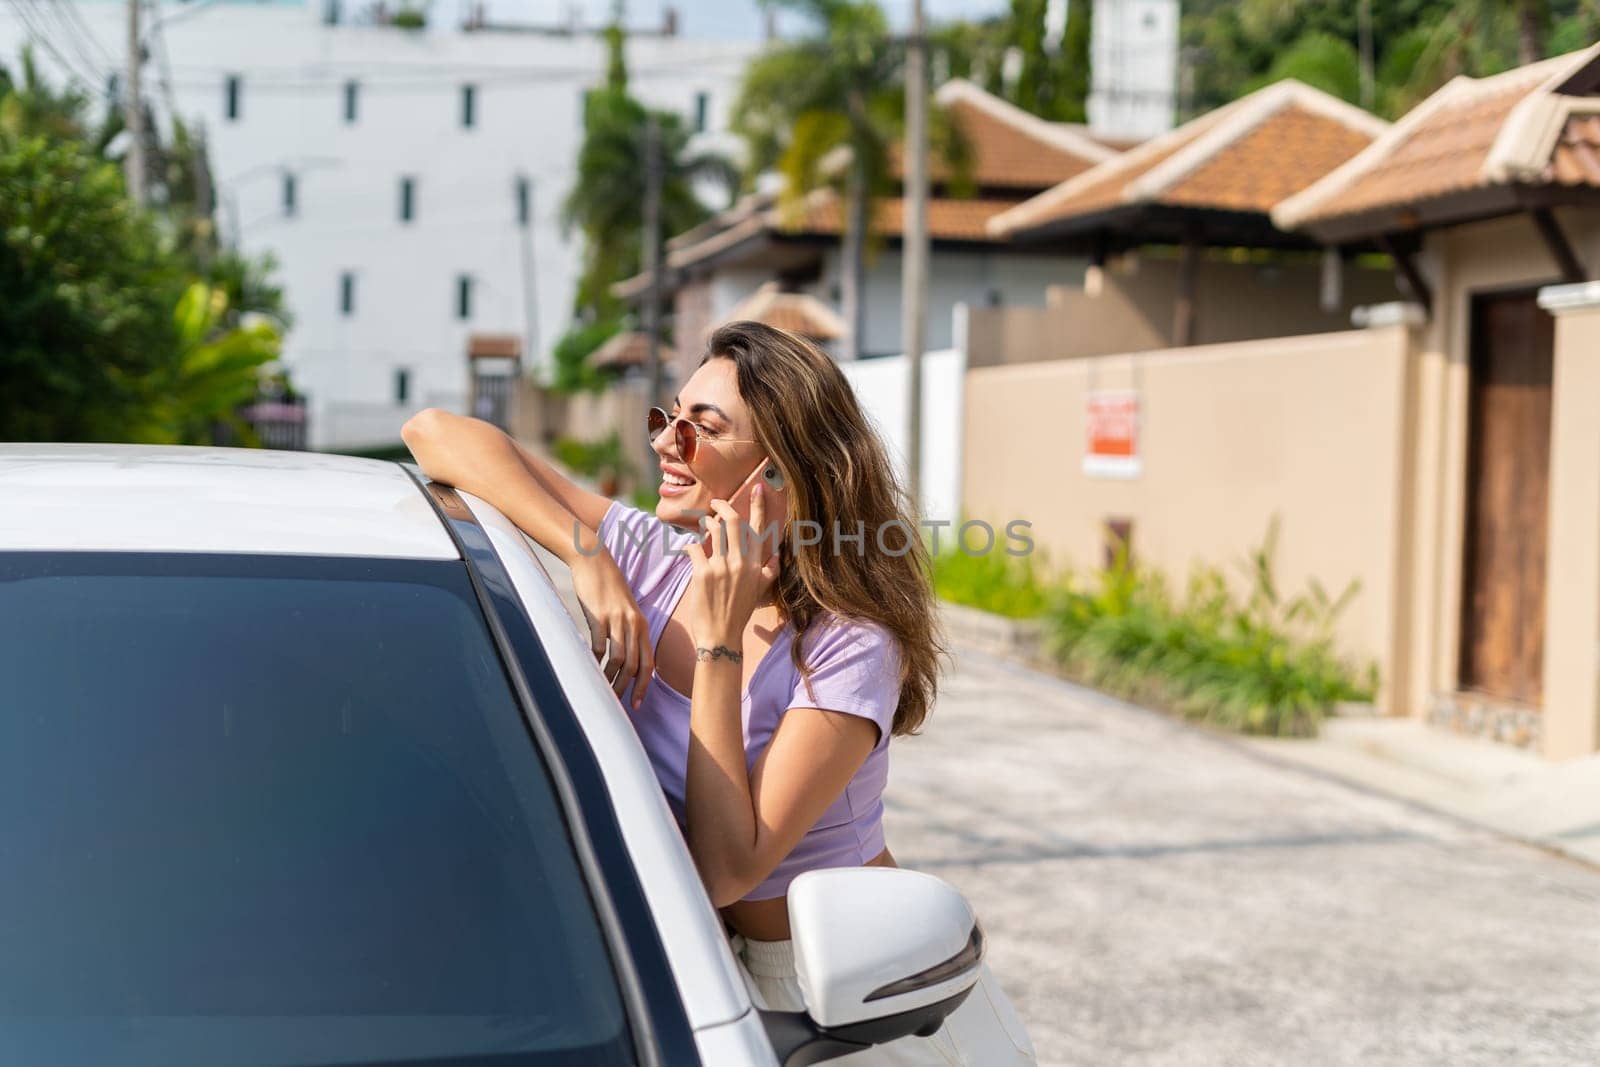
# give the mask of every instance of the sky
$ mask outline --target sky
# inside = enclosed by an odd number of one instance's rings
[[[696,38],[760,40],[764,23],[762,11],[754,0],[678,0],[670,4],[657,0],[634,0],[625,4],[626,24],[638,27],[659,25],[666,5],[678,9],[680,34]],[[612,6],[609,0],[486,0],[491,19],[508,21],[554,23],[566,21],[569,12],[578,8],[588,24],[601,24],[608,19]],[[1009,8],[1007,0],[924,0],[925,17],[933,21],[998,14]],[[894,27],[903,29],[910,19],[911,0],[879,0]],[[784,14],[780,27],[787,29],[793,17]]]

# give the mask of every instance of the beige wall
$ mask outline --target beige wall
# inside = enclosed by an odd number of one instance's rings
[[[1411,673],[1405,705],[1420,714],[1437,695],[1457,690],[1464,558],[1471,299],[1473,294],[1548,286],[1560,281],[1552,258],[1527,215],[1519,215],[1436,232],[1427,237],[1418,263],[1433,290],[1433,308],[1417,356],[1412,465],[1417,474],[1408,552],[1415,561],[1403,599],[1410,612],[1401,622]],[[1559,759],[1597,751],[1593,687],[1597,652],[1591,616],[1599,609],[1600,583],[1582,587],[1586,556],[1598,550],[1593,536],[1582,533],[1584,485],[1596,460],[1586,435],[1596,395],[1583,357],[1594,349],[1589,326],[1558,320],[1551,460],[1551,511],[1548,524],[1546,651],[1540,748],[1547,757]],[[1600,269],[1600,212],[1562,209],[1555,214],[1584,265]]]
[[[1549,575],[1546,616],[1544,749],[1554,759],[1600,751],[1600,620],[1600,411],[1600,293],[1593,293],[1589,304],[1557,312],[1556,324],[1548,560]]]
[[[1381,702],[1387,711],[1422,716],[1438,698],[1458,690],[1465,531],[1471,303],[1475,294],[1552,286],[1559,281],[1552,256],[1525,214],[1427,234],[1417,262],[1431,289],[1432,311],[1417,328],[1402,325],[1163,351],[976,369],[968,375],[964,495],[971,516],[1032,518],[1039,540],[1081,564],[1099,559],[1103,518],[1133,517],[1135,549],[1145,560],[1179,572],[1191,558],[1228,560],[1258,541],[1273,510],[1283,515],[1280,570],[1292,586],[1313,575],[1332,588],[1358,576],[1365,588],[1344,621],[1346,646],[1378,659],[1386,677]],[[1556,313],[1544,663],[1544,704],[1538,715],[1541,752],[1554,760],[1600,752],[1600,311],[1599,288],[1571,295]],[[1144,477],[1126,483],[1089,479],[1081,473],[1084,394],[1089,387],[1138,386],[1144,397]],[[1600,273],[1600,211],[1563,208],[1555,214],[1582,264]],[[1056,321],[1040,310],[1012,316],[1011,352],[1021,353],[1068,313],[1058,308]],[[985,342],[983,313],[973,312],[974,339]],[[1109,317],[1111,337],[1135,337]]]
[[[1261,542],[1274,513],[1281,519],[1277,572],[1286,589],[1300,591],[1313,576],[1335,594],[1354,578],[1363,588],[1342,618],[1341,639],[1349,652],[1378,661],[1386,683],[1379,702],[1390,709],[1398,663],[1393,597],[1401,564],[1399,526],[1405,476],[1405,399],[1411,364],[1411,330],[1394,327],[971,370],[966,381],[963,511],[998,525],[1019,517],[1033,522],[1032,535],[1053,561],[1095,567],[1102,557],[1102,522],[1111,517],[1133,518],[1135,555],[1181,580],[1195,560],[1227,565]],[[1137,388],[1141,399],[1141,475],[1128,481],[1093,478],[1082,471],[1086,394],[1094,388]]]
[[[1098,294],[1078,287],[1055,287],[1047,307],[1012,306],[970,309],[967,327],[968,364],[975,367],[1151,350],[1172,345],[1173,310],[1177,288],[1177,261],[1146,252],[1112,260],[1102,271]],[[1351,307],[1397,299],[1391,273],[1357,266],[1353,261],[1343,264],[1343,301],[1336,312],[1324,312],[1319,305],[1320,264],[1306,261],[1261,265],[1210,259],[1202,262],[1196,281],[1196,342],[1205,344],[1348,329]]]

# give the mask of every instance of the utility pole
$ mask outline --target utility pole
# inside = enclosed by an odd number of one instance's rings
[[[650,273],[643,318],[647,344],[648,404],[654,405],[662,403],[663,377],[660,354],[660,305],[662,285],[660,222],[662,172],[660,127],[656,116],[652,111],[647,118],[645,134],[645,195],[643,207],[643,235],[644,267]],[[656,458],[647,438],[644,443],[645,473],[654,466]]]
[[[1358,0],[1358,50],[1361,106],[1368,111],[1374,110],[1375,101],[1374,46],[1372,31],[1371,0]]]
[[[141,92],[142,45],[140,39],[140,0],[127,0],[127,58],[126,90],[124,98],[124,118],[130,139],[125,161],[126,182],[130,199],[136,205],[142,207],[146,204],[146,195],[143,114]]]
[[[927,214],[929,193],[927,111],[927,56],[922,0],[913,0],[906,66],[906,131],[904,149],[904,221],[902,238],[903,338],[907,368],[907,448],[909,489],[918,520],[922,518],[922,370],[929,249],[927,227]]]

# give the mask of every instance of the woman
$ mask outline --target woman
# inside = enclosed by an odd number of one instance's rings
[[[894,865],[881,829],[889,737],[917,731],[933,701],[940,653],[925,550],[884,450],[837,365],[812,345],[771,327],[744,321],[719,328],[669,414],[653,411],[650,430],[662,477],[654,516],[579,488],[489,424],[429,409],[410,419],[401,433],[424,473],[485,499],[571,567],[576,593],[588,616],[593,647],[640,735],[708,891],[734,936],[735,949],[769,1008],[804,1010],[789,939],[786,886],[802,870],[850,865]],[[865,1063],[1030,1063],[1033,1049],[985,967],[980,984],[933,1038],[909,1037],[856,1055]],[[748,525],[732,503],[748,491]]]

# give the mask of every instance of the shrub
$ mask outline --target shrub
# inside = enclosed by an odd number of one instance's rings
[[[1234,593],[1224,573],[1215,567],[1196,567],[1181,595],[1174,595],[1162,575],[1119,561],[1086,587],[1067,585],[1052,599],[1046,647],[1070,675],[1109,692],[1217,726],[1250,734],[1311,735],[1330,707],[1338,701],[1370,700],[1379,682],[1375,664],[1361,671],[1335,652],[1333,632],[1335,621],[1359,590],[1354,581],[1335,599],[1315,580],[1305,592],[1286,599],[1280,595],[1272,566],[1278,526],[1275,519],[1262,546],[1251,552],[1243,566],[1250,585],[1242,598]]]
[[[932,561],[932,578],[935,591],[941,599],[1013,618],[1033,618],[1043,615],[1048,605],[1049,590],[1040,568],[1030,556],[1014,557],[997,550],[975,556],[953,548],[939,553]]]
[[[617,482],[626,476],[632,467],[624,458],[619,434],[614,431],[605,438],[592,442],[585,442],[569,437],[558,438],[552,445],[553,455],[560,463],[581,476],[605,482]]]

